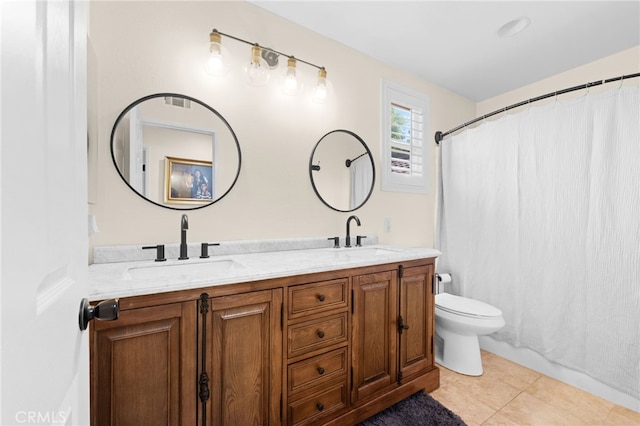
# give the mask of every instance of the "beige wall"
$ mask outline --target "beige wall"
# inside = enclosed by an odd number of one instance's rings
[[[91,246],[131,244],[176,243],[179,239],[180,212],[157,207],[141,199],[122,182],[112,163],[109,147],[111,128],[119,113],[134,100],[153,93],[170,92],[186,94],[207,103],[225,117],[236,133],[242,149],[242,170],[236,186],[226,197],[210,207],[189,212],[191,242],[328,236],[343,235],[348,214],[336,212],[326,207],[315,195],[309,180],[308,160],[315,143],[331,129],[348,129],[361,136],[373,152],[377,175],[374,193],[366,205],[355,212],[363,222],[357,233],[379,235],[381,243],[420,246],[433,246],[435,190],[435,166],[431,170],[431,193],[424,195],[382,192],[380,188],[380,79],[385,78],[425,93],[430,97],[430,127],[427,147],[435,165],[436,152],[432,134],[437,130],[445,130],[474,117],[476,106],[473,102],[379,62],[244,2],[150,2],[92,1],[90,7],[90,44],[92,56],[89,66],[90,88],[93,92],[89,119],[91,142],[98,145],[90,167],[90,211],[95,215],[100,232],[90,238]],[[208,35],[212,28],[286,52],[313,63],[325,66],[334,87],[333,98],[325,104],[310,103],[306,98],[287,98],[273,86],[258,88],[246,86],[238,70],[249,54],[249,47],[224,37],[222,41],[230,55],[241,58],[223,84],[204,73],[203,61],[208,51]],[[384,232],[384,217],[391,219],[391,232]],[[300,64],[299,71],[315,75],[314,69]]]
[[[539,96],[572,87],[588,83],[640,72],[640,45],[557,75],[478,103],[477,108],[477,117],[490,113],[506,106],[511,105]],[[610,83],[589,88],[590,93],[608,90],[619,86],[619,83]],[[585,89],[558,96],[558,100],[585,95]],[[640,84],[640,78],[626,79],[623,84],[636,85]],[[547,102],[554,102],[556,98],[552,97],[534,104],[541,105]],[[494,118],[499,118],[502,114],[497,114]],[[514,108],[510,113],[517,112]]]

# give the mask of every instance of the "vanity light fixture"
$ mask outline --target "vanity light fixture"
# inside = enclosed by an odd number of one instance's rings
[[[270,71],[278,67],[279,56],[287,57],[287,68],[282,79],[282,91],[287,94],[293,95],[298,93],[302,90],[303,86],[297,64],[302,63],[318,69],[318,78],[313,95],[313,99],[318,102],[324,101],[330,93],[332,87],[330,82],[327,78],[327,72],[325,68],[278,51],[274,49],[265,47],[214,29],[210,32],[210,41],[209,56],[206,67],[209,74],[216,76],[223,75],[225,71],[224,57],[226,53],[222,47],[222,36],[227,37],[251,46],[251,55],[249,63],[245,66],[244,71],[248,84],[255,86],[264,86],[268,84],[270,79]]]

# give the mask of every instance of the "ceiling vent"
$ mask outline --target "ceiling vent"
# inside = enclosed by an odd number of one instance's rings
[[[165,105],[166,104],[178,107],[185,108],[189,109],[191,104],[191,100],[181,97],[164,96],[165,101]]]

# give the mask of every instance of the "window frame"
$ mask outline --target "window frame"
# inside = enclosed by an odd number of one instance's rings
[[[424,194],[429,193],[429,185],[431,165],[430,149],[427,143],[427,135],[430,134],[429,125],[430,117],[429,98],[426,94],[385,79],[381,79],[381,150],[382,154],[381,163],[381,187],[382,191],[417,193]],[[422,110],[422,126],[421,145],[422,175],[408,175],[392,172],[391,161],[392,156],[391,125],[392,119],[391,108],[392,104],[402,108],[410,108],[412,111],[418,109]],[[411,148],[415,147],[412,141]]]

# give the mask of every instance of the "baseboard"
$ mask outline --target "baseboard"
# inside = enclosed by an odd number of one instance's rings
[[[517,348],[505,342],[497,340],[489,336],[479,336],[480,348],[499,356],[565,383],[600,397],[618,405],[623,406],[637,412],[640,412],[640,400],[611,387],[583,373],[575,371],[548,360],[536,352],[527,348]]]

